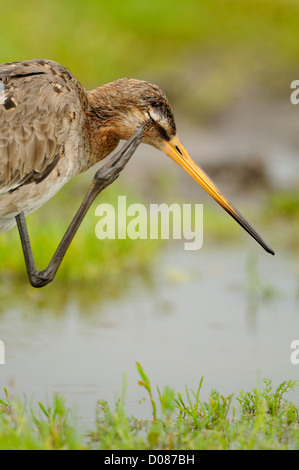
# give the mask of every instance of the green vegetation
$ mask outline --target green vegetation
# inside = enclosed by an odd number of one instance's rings
[[[95,209],[97,205],[103,202],[111,204],[117,209],[117,194],[127,194],[127,204],[137,200],[132,193],[120,188],[119,184],[115,183],[98,198],[90,209],[72,243],[58,272],[57,278],[72,283],[79,281],[81,285],[94,281],[98,284],[119,282],[125,273],[130,274],[139,273],[146,270],[154,254],[161,245],[158,240],[154,243],[150,240],[113,239],[99,240],[95,234],[95,228],[99,218],[95,216]],[[89,184],[78,186],[77,181],[72,181],[56,196],[38,211],[27,217],[28,229],[32,242],[33,252],[39,269],[43,269],[48,263],[77,209],[82,201]],[[3,280],[14,282],[23,281],[28,282],[24,260],[17,227],[0,235],[1,275]]]
[[[92,206],[74,239],[58,272],[57,278],[70,285],[79,284],[84,288],[105,284],[109,292],[109,286],[118,284],[123,278],[123,273],[130,274],[147,275],[150,271],[151,263],[164,244],[172,241],[159,240],[123,239],[100,240],[96,238],[95,228],[99,218],[95,216],[95,209],[98,204],[105,203],[111,204],[117,212],[117,199],[119,194],[127,196],[127,205],[140,201],[148,208],[150,203],[140,194],[136,194],[131,188],[125,187],[117,182],[105,190]],[[35,258],[40,269],[46,266],[83,198],[89,183],[89,178],[72,181],[40,210],[28,216],[27,221]],[[241,210],[252,223],[274,247],[279,245],[281,249],[292,250],[295,255],[298,251],[297,235],[299,230],[298,221],[299,201],[296,193],[285,191],[268,195],[267,200],[258,208],[242,207]],[[215,243],[224,247],[235,246],[247,237],[234,220],[229,217],[215,203],[204,205],[204,237],[210,244]],[[0,235],[1,270],[0,279],[7,284],[28,283],[24,260],[17,227]],[[264,297],[273,294],[270,287],[262,286],[257,276],[253,259],[248,264],[248,293]],[[175,191],[170,182],[166,193],[157,186],[161,201],[171,203],[176,200]]]
[[[61,396],[54,396],[52,404],[46,405],[39,403],[37,407],[10,398],[5,388],[4,396],[0,403],[0,449],[48,449],[84,450],[93,449],[107,450],[116,449],[162,449],[167,450],[192,449],[246,450],[257,449],[299,449],[299,411],[297,406],[285,398],[285,394],[299,385],[293,380],[284,381],[275,388],[269,379],[264,379],[262,388],[256,388],[248,392],[241,391],[234,398],[233,394],[225,397],[215,390],[211,391],[206,402],[200,399],[203,377],[196,391],[190,390],[187,386],[184,394],[175,392],[167,386],[161,391],[157,386],[157,393],[153,392],[149,379],[141,366],[137,364],[140,379],[139,384],[149,396],[152,409],[152,419],[140,420],[127,415],[125,407],[125,384],[122,393],[113,410],[105,400],[98,400],[94,429],[86,432],[79,429],[77,422]]]
[[[54,60],[69,68],[88,90],[121,77],[134,77],[158,83],[166,92],[178,117],[208,123],[215,119],[241,98],[272,102],[280,99],[289,102],[290,81],[298,78],[299,30],[299,2],[295,0],[166,0],[129,1],[61,0],[12,0],[1,5],[0,26],[1,62],[40,58]],[[119,400],[111,406],[102,398],[97,402],[94,427],[86,433],[62,396],[55,395],[51,403],[30,403],[12,398],[5,389],[0,402],[0,449],[285,449],[299,449],[299,407],[285,398],[286,393],[299,385],[292,380],[284,381],[275,388],[269,379],[265,379],[261,388],[225,396],[213,389],[207,399],[201,399],[203,379],[196,390],[187,389],[178,393],[166,386],[163,390],[153,387],[142,367],[138,363],[139,385],[149,399],[151,414],[148,420],[139,420],[127,415],[125,404],[126,392],[125,386]],[[28,282],[17,228],[0,235],[0,314],[19,302],[21,314],[41,315],[64,314],[64,305],[70,298],[77,300],[83,314],[88,314],[90,304],[98,306],[106,298],[114,298],[124,292],[134,275],[146,277],[162,243],[156,240],[98,240],[95,235],[95,206],[103,201],[115,205],[118,194],[126,194],[129,202],[141,202],[145,194],[137,194],[117,181],[98,198],[87,215],[64,259],[54,283],[41,290],[33,290]],[[28,217],[28,227],[38,268],[46,266],[87,190],[90,180],[79,177],[70,183],[40,210]],[[293,191],[268,192],[267,200],[258,207],[237,206],[277,252],[298,256],[299,204],[298,194]],[[236,243],[248,236],[214,203],[204,206],[204,237],[217,245],[217,250]],[[261,302],[277,297],[276,289],[259,275],[255,258],[250,258],[247,267],[247,284],[244,290],[252,310]],[[163,194],[163,203],[173,193],[178,203],[177,181],[168,170],[157,177],[154,190]]]
[[[288,191],[288,190],[276,192],[268,203],[268,216],[273,219],[278,218],[290,219],[294,219],[298,220],[299,216],[299,186],[296,191]]]
[[[268,200],[265,206],[261,212],[262,217],[267,225],[272,227],[272,232],[279,235],[279,242],[281,247],[288,250],[298,254],[299,248],[298,242],[299,224],[299,188],[295,191],[285,190],[276,192],[276,193],[268,196]]]
[[[183,3],[179,0],[145,0],[141,3],[135,0],[125,3],[119,0],[97,2],[93,0],[87,0],[83,3],[79,0],[51,1],[29,0],[25,3],[20,0],[12,0],[1,5],[0,29],[1,61],[21,60],[39,57],[55,60],[70,68],[81,81],[88,88],[126,76],[158,81],[166,90],[172,102],[194,116],[201,119],[214,115],[223,109],[242,93],[262,87],[264,91],[285,93],[286,81],[289,87],[290,75],[297,73],[299,10],[297,0],[225,0],[187,0]]]
[[[1,62],[43,57],[55,60],[70,68],[88,89],[123,76],[129,76],[156,81],[165,86],[171,102],[189,116],[202,119],[217,115],[246,90],[263,88],[263,94],[284,91],[297,62],[298,48],[299,4],[293,0],[228,0],[224,2],[220,0],[167,0],[161,3],[156,0],[145,0],[142,4],[134,0],[129,3],[87,0],[83,4],[80,0],[52,1],[29,0],[25,3],[20,0],[13,0],[2,5],[0,19]],[[94,205],[76,236],[57,276],[70,280],[107,282],[117,284],[121,272],[142,272],[159,247],[158,242],[122,240],[97,240],[94,235],[95,220]],[[46,265],[87,188],[72,182],[42,209],[28,218],[29,231],[33,241],[34,252],[40,268]],[[282,228],[287,232],[283,239],[288,247],[297,249],[298,217],[298,198],[291,194],[271,196],[272,212],[266,211],[267,221],[281,226],[281,220],[289,220]],[[1,275],[5,282],[27,279],[18,235],[16,228],[0,237]],[[242,231],[233,229],[235,222],[224,216],[220,209],[205,205],[205,236],[222,243],[236,243]],[[105,192],[105,202],[115,201],[120,188],[117,183]],[[167,193],[170,171],[157,182]],[[123,192],[134,199],[131,190]],[[272,216],[280,213],[278,221]]]

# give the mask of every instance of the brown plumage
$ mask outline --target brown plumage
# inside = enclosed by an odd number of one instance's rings
[[[32,253],[28,253],[29,238],[25,243],[25,216],[42,205],[49,199],[72,177],[86,170],[110,154],[117,146],[121,139],[130,141],[101,174],[97,173],[92,186],[97,182],[97,194],[114,180],[141,141],[157,148],[167,154],[186,171],[268,251],[273,252],[239,213],[224,197],[207,175],[195,164],[176,136],[176,127],[171,108],[165,95],[159,87],[144,81],[129,79],[121,79],[88,92],[68,70],[57,63],[43,59],[4,64],[0,65],[0,232],[10,229],[17,222],[20,233],[30,280],[33,284],[27,258],[32,261],[32,270],[39,275],[32,260]],[[91,203],[89,197],[84,213]],[[106,179],[103,187],[103,173]]]
[[[164,125],[169,136],[175,135],[175,124],[166,97],[158,87],[142,81],[122,79],[89,92],[85,90],[75,77],[65,68],[54,62],[43,60],[33,60],[0,65],[0,79],[4,86],[2,101],[0,108],[0,231],[7,230],[15,224],[15,215],[23,210],[25,215],[36,209],[57,192],[69,179],[87,169],[110,154],[122,139],[128,140],[148,117],[149,106],[165,120]],[[161,141],[159,126],[154,123],[144,132],[143,142],[158,145]]]

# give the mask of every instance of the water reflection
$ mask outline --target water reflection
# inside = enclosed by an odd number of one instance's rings
[[[9,291],[2,287],[0,306],[0,338],[6,346],[6,364],[0,367],[1,387],[14,384],[13,392],[43,401],[55,391],[64,394],[70,403],[76,404],[84,421],[93,420],[96,402],[100,397],[112,404],[121,390],[123,373],[128,377],[127,406],[132,415],[143,417],[149,410],[146,403],[137,404],[144,394],[137,384],[136,360],[141,363],[151,378],[153,385],[157,384],[162,388],[166,383],[177,391],[184,391],[185,384],[195,389],[204,375],[203,395],[215,387],[224,394],[256,386],[259,375],[273,379],[274,383],[291,378],[298,379],[299,368],[290,363],[290,342],[299,338],[298,274],[294,260],[278,255],[274,258],[262,253],[254,255],[236,250],[208,250],[204,248],[198,253],[185,252],[179,244],[174,244],[157,259],[150,273],[133,277],[125,276],[122,285],[112,286],[104,285],[54,284],[45,290],[35,290],[23,284],[21,297],[19,287],[13,288],[8,282]],[[295,391],[293,399],[299,403]]]
[[[143,267],[127,274],[122,276],[118,275],[114,277],[110,275],[106,277],[101,274],[100,278],[92,281],[84,281],[65,279],[60,278],[42,289],[33,289],[26,278],[24,282],[16,283],[11,280],[6,280],[1,277],[0,292],[0,316],[10,310],[17,310],[28,317],[28,314],[39,317],[45,313],[52,315],[64,315],[68,309],[69,304],[77,305],[81,315],[90,315],[95,306],[98,312],[102,304],[113,299],[122,298],[125,293],[129,293],[132,286],[132,280],[135,279],[135,282],[140,282],[142,286],[150,289],[154,286],[150,268],[147,269]]]

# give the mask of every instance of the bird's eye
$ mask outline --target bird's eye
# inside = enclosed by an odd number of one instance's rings
[[[166,131],[161,125],[159,122],[161,118],[161,114],[155,113],[155,110],[150,111],[152,112],[148,111],[147,113],[149,117],[153,122],[157,129],[161,137],[166,141],[170,141],[170,137],[168,135]]]
[[[151,106],[150,111],[148,111],[148,113],[153,121],[158,122],[160,122],[163,118],[163,114],[160,107],[156,106]]]

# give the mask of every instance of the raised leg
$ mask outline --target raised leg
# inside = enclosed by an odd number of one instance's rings
[[[123,146],[118,152],[111,157],[107,164],[98,170],[95,175],[89,190],[86,195],[80,207],[62,239],[49,264],[44,270],[39,271],[36,267],[26,224],[24,213],[20,213],[16,218],[24,255],[28,276],[31,284],[35,287],[42,287],[51,282],[54,278],[63,258],[83,219],[94,200],[101,191],[115,181],[137,148],[141,141],[142,137],[142,131],[149,121],[143,124],[127,142]]]

